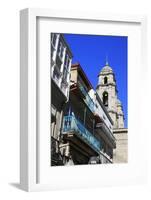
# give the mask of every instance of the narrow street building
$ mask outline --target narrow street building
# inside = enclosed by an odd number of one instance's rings
[[[51,36],[51,164],[52,166],[57,165],[63,165],[62,160],[59,148],[61,129],[63,114],[63,110],[69,98],[70,80],[70,71],[72,59],[72,55],[71,51],[66,42],[62,34],[54,33],[52,33]]]

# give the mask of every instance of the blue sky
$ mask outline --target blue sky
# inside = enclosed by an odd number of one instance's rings
[[[127,37],[123,36],[102,36],[90,35],[70,34],[64,34],[66,40],[73,54],[73,61],[72,63],[78,62],[80,63],[88,78],[92,84],[95,90],[98,80],[97,74],[98,75],[100,71],[103,67],[105,65],[106,57],[108,57],[108,62],[109,64],[112,68],[116,78],[118,93],[118,97],[122,103],[125,117],[125,127],[127,127],[127,65],[128,61],[127,54],[127,46],[128,41]]]

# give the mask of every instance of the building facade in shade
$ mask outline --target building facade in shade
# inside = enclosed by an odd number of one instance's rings
[[[72,60],[72,55],[71,51],[66,42],[62,34],[55,33],[51,33],[51,165],[63,165],[62,160],[59,148],[62,121],[63,117],[63,110],[69,98],[70,80],[70,71]]]
[[[113,163],[113,150],[116,146],[115,138],[112,131],[113,127],[113,122],[111,118],[97,93],[93,88],[82,68],[79,63],[72,65],[71,69],[70,90],[69,96],[69,100],[64,108],[64,117],[62,127],[62,141],[60,144],[60,149],[62,156],[64,165],[88,164],[89,163]]]
[[[113,161],[116,163],[120,163],[127,162],[127,148],[128,144],[127,139],[127,130],[128,129],[124,128],[124,115],[121,102],[120,101],[117,94],[118,94],[116,82],[115,75],[112,69],[109,65],[107,61],[105,65],[103,68],[102,68],[98,76],[98,84],[96,90],[98,94],[106,108],[109,114],[112,119],[113,123],[113,132],[116,139],[116,148],[114,151]]]

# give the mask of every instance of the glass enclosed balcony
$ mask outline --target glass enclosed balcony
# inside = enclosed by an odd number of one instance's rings
[[[115,140],[115,139],[112,132],[110,130],[106,125],[105,123],[98,123],[96,126],[96,128],[102,128],[104,131],[105,132],[109,135],[108,136],[114,140]]]
[[[115,147],[116,145],[115,138],[113,134],[110,130],[106,125],[105,123],[99,123],[97,124],[96,125],[96,129],[100,129],[103,130],[104,133],[107,134],[107,135],[111,140]]]
[[[87,90],[86,92],[86,90],[80,82],[78,80],[78,84],[79,88],[85,97],[85,102],[92,112],[95,112],[95,105],[93,101],[89,95]]]
[[[102,145],[100,141],[93,136],[92,133],[89,132],[82,123],[73,116],[65,116],[63,122],[63,134],[67,133],[68,132],[73,132],[85,142],[93,149],[97,152],[99,153],[101,149]]]

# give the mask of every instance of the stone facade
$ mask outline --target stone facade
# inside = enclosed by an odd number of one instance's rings
[[[124,128],[124,116],[121,103],[117,96],[117,89],[115,76],[112,69],[109,65],[107,61],[106,64],[101,71],[98,76],[98,83],[97,88],[96,90],[104,104],[108,111],[114,123],[114,125],[113,127],[117,129],[120,128]]]
[[[127,163],[128,161],[128,138],[127,129],[115,129],[113,132],[116,139],[116,149],[114,149],[113,154],[113,163]]]

